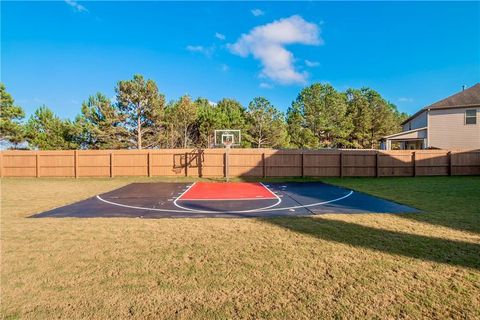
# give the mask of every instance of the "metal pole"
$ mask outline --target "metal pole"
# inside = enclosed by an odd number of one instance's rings
[[[227,145],[226,147],[225,160],[225,168],[226,182],[229,182],[229,152],[230,146]]]

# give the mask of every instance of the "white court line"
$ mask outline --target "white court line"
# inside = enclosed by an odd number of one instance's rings
[[[280,204],[282,200],[274,193],[262,183],[260,181],[260,184],[272,194],[277,200],[277,202],[269,206],[253,209],[247,210],[225,211],[219,211],[201,210],[193,209],[181,206],[176,202],[182,197],[184,193],[188,191],[190,189],[188,189],[178,197],[177,198],[173,203],[175,206],[181,209],[193,212],[202,213],[244,213],[260,211],[267,211],[267,210],[276,206]],[[189,201],[192,199],[186,199],[182,201]],[[258,200],[258,198],[255,199]]]
[[[340,197],[336,199],[326,201],[315,203],[304,205],[295,206],[283,208],[275,208],[268,210],[264,210],[267,211],[273,211],[284,210],[295,209],[311,207],[321,205],[330,203],[342,200],[350,196],[354,193],[352,189],[347,195]]]
[[[197,199],[193,198],[194,199],[189,198],[185,199],[178,199],[181,201],[240,201],[249,200],[247,201],[256,200],[272,200],[276,199],[276,197],[266,198],[261,197],[257,198],[229,198],[213,199],[209,199],[201,198]]]
[[[354,192],[351,190],[347,195],[334,199],[326,201],[309,204],[305,205],[301,205],[289,207],[273,208],[270,205],[268,208],[248,210],[246,211],[206,211],[191,209],[177,210],[173,209],[169,209],[151,208],[134,206],[126,205],[109,201],[102,198],[97,194],[96,198],[101,201],[113,205],[127,208],[152,211],[167,212],[185,213],[189,212],[204,213],[231,213],[254,212],[258,211],[263,212],[274,211],[296,209],[303,208],[312,207],[335,202],[342,200],[352,195]],[[277,195],[275,195],[280,202],[282,201]],[[174,201],[178,200],[181,195]],[[181,208],[181,206],[176,205],[177,207]],[[184,193],[189,190],[187,189]],[[189,187],[190,189],[193,185]]]

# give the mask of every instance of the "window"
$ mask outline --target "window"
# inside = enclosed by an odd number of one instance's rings
[[[466,110],[465,115],[465,124],[468,125],[473,124],[473,125],[477,123],[477,111],[476,109],[472,109],[470,110]]]

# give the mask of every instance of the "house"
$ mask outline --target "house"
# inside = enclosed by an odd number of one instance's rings
[[[476,85],[430,105],[420,110],[402,123],[402,132],[383,137],[382,140],[382,149],[390,150],[392,147],[392,143],[398,143],[401,149],[480,149],[480,82]]]

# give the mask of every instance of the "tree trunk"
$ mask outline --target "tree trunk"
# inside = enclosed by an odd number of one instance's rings
[[[187,137],[188,127],[185,127],[184,132],[184,143],[183,147],[184,149],[187,148]]]
[[[137,122],[137,147],[138,149],[142,149],[142,144],[141,127],[141,121],[140,117],[138,117]]]

